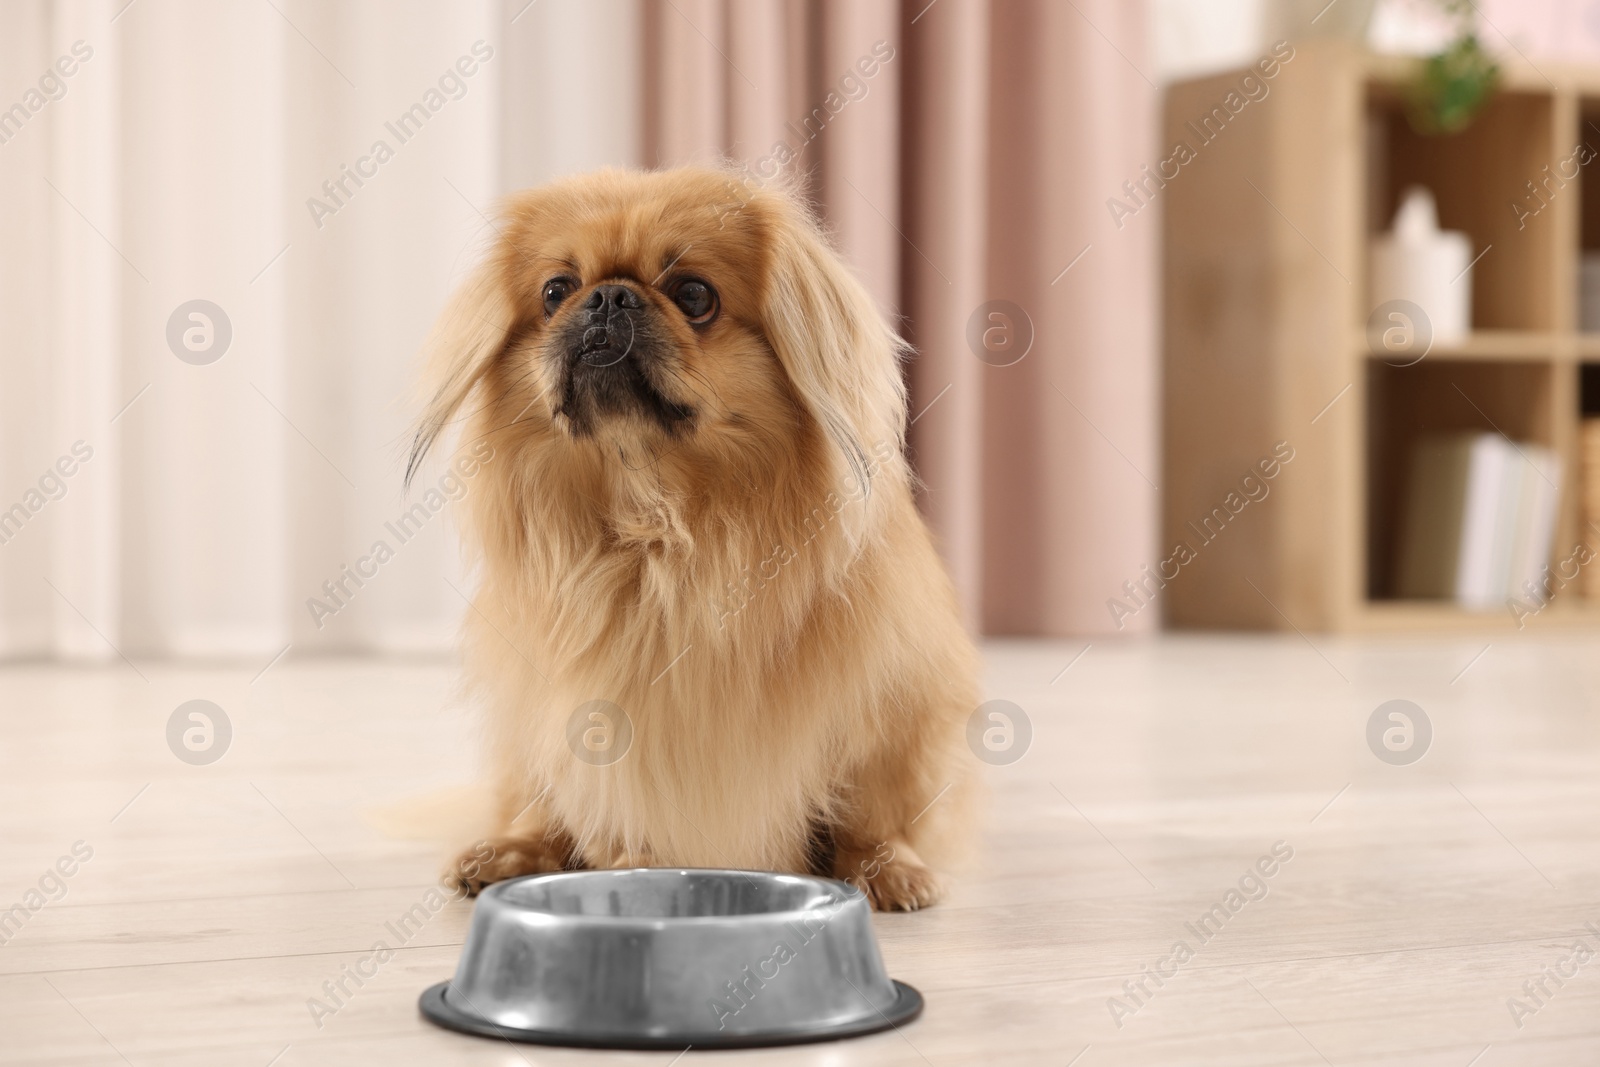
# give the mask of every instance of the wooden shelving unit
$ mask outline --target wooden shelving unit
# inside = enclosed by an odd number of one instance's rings
[[[1452,429],[1495,430],[1554,449],[1564,460],[1557,560],[1579,539],[1579,379],[1583,364],[1600,364],[1600,337],[1577,330],[1580,250],[1600,248],[1600,157],[1546,192],[1539,212],[1521,217],[1513,204],[1537,205],[1530,192],[1585,142],[1600,154],[1600,69],[1508,64],[1499,92],[1471,127],[1451,137],[1420,137],[1405,121],[1401,97],[1414,61],[1371,55],[1338,42],[1308,42],[1211,141],[1199,145],[1193,129],[1239,87],[1244,70],[1177,84],[1168,92],[1161,157],[1184,141],[1197,151],[1157,193],[1165,211],[1163,559],[1181,542],[1195,551],[1162,592],[1168,625],[1334,631],[1517,628],[1510,610],[1471,612],[1444,601],[1403,601],[1390,598],[1398,510],[1412,442],[1419,433]],[[1402,190],[1414,182],[1434,190],[1443,228],[1466,231],[1480,257],[1471,273],[1475,333],[1461,346],[1436,347],[1414,366],[1393,366],[1368,346],[1366,258],[1370,236],[1388,227]],[[1243,508],[1214,539],[1201,545],[1193,529],[1279,441],[1296,455],[1269,484],[1270,495]],[[1574,583],[1527,625],[1600,625],[1600,601],[1583,600]]]

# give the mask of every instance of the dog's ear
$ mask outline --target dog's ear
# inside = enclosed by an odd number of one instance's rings
[[[854,479],[862,495],[871,496],[873,474],[886,462],[901,470],[907,400],[899,359],[909,348],[886,323],[869,292],[832,249],[809,213],[791,194],[766,197],[771,229],[764,309],[767,337],[791,382],[835,448],[836,482]]]
[[[424,345],[421,384],[423,410],[417,422],[405,476],[407,486],[433,444],[507,344],[514,320],[514,305],[503,281],[504,273],[496,257],[481,265],[452,295]]]

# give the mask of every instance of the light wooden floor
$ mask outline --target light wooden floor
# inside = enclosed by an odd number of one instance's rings
[[[708,1063],[828,1064],[1422,1064],[1449,1067],[1600,1063],[1600,933],[1600,832],[1600,638],[1500,639],[1478,658],[1484,639],[1342,641],[1292,638],[1176,638],[1148,644],[1097,644],[1059,678],[1083,645],[1001,643],[988,647],[988,693],[1023,705],[1034,723],[1033,747],[1019,763],[987,772],[994,788],[982,854],[945,904],[918,915],[878,918],[890,972],[925,992],[927,1014],[897,1034],[754,1054],[704,1054]],[[445,846],[392,836],[397,821],[448,823],[461,813],[459,800],[418,801],[470,780],[471,725],[451,700],[449,665],[285,660],[251,685],[250,669],[130,668],[78,671],[26,665],[0,671],[0,908],[9,907],[79,840],[94,854],[0,951],[0,1063],[273,1066],[669,1062],[673,1057],[570,1052],[464,1037],[431,1028],[415,1011],[420,989],[451,974],[469,911],[465,904],[445,909],[319,1029],[306,1003],[384,934],[383,926],[423,897]],[[212,767],[181,764],[165,746],[165,720],[179,703],[201,696],[226,708],[236,731],[229,753]],[[1414,766],[1388,766],[1367,750],[1363,729],[1375,706],[1397,696],[1418,702],[1435,724],[1431,751]],[[1280,840],[1294,856],[1204,945],[1187,929]],[[1118,1027],[1107,1002],[1182,939],[1194,955]],[[1568,958],[1579,937],[1596,956],[1537,1003],[1521,987]],[[1516,1024],[1507,1002],[1514,995],[1536,1010]]]

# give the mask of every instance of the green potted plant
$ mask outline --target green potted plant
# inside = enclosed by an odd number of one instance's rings
[[[1447,134],[1461,131],[1471,123],[1492,96],[1499,82],[1499,65],[1483,48],[1475,30],[1475,10],[1470,0],[1437,0],[1440,6],[1455,25],[1457,35],[1442,51],[1426,59],[1408,92],[1407,115],[1412,127],[1422,134]]]

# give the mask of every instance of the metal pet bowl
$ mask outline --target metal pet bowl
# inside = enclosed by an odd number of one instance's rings
[[[873,1033],[912,1020],[924,1003],[917,990],[888,978],[872,932],[868,902],[860,891],[842,882],[805,876],[717,869],[637,869],[557,873],[525,877],[491,885],[479,897],[455,978],[425,990],[418,1006],[436,1024],[468,1033],[543,1044],[642,1049],[725,1048],[821,1041]]]

